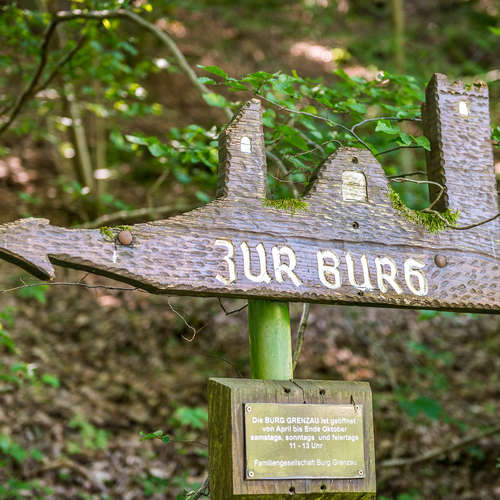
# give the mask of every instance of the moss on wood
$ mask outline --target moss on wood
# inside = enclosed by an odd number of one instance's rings
[[[309,204],[301,199],[289,198],[287,199],[282,199],[274,200],[264,199],[263,202],[264,206],[268,207],[277,208],[275,209],[290,211],[292,215],[299,211],[309,211]]]
[[[434,233],[441,231],[448,228],[447,224],[454,225],[458,219],[459,211],[453,211],[449,209],[440,213],[441,218],[433,213],[411,209],[405,205],[400,196],[396,191],[389,187],[388,196],[394,209],[399,211],[409,221],[423,225],[429,232]]]

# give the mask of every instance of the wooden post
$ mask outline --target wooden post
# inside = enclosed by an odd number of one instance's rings
[[[290,319],[288,302],[276,302],[261,300],[248,300],[248,315],[250,347],[251,377],[257,379],[280,380],[291,380],[293,376]]]

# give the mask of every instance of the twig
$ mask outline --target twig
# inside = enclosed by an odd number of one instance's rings
[[[353,125],[352,129],[354,130],[359,127],[368,123],[377,121],[381,120],[396,121],[414,121],[419,122],[423,121],[419,118],[408,118],[388,117],[374,117],[376,118],[371,118],[365,119],[360,122],[356,123],[358,124]]]
[[[393,148],[376,153],[374,156],[379,156],[383,154],[389,153],[400,149],[418,149],[422,148],[422,146],[414,145],[409,145],[407,146],[397,146]]]
[[[48,463],[39,468],[32,471],[27,474],[28,477],[32,477],[36,476],[41,473],[56,469],[67,468],[76,472],[83,476],[98,490],[105,493],[107,489],[102,482],[95,477],[86,469],[80,465],[73,461],[68,458],[60,459]]]
[[[297,157],[305,155],[313,152],[316,150],[320,150],[323,155],[325,155],[325,152],[322,146],[326,145],[330,143],[335,142],[341,147],[342,145],[341,141],[340,141],[336,139],[331,139],[316,145],[316,147],[306,151],[291,155],[286,155],[289,157]]]
[[[156,216],[156,212],[153,205],[153,195],[159,188],[163,183],[171,172],[167,169],[165,169],[148,190],[146,195],[148,206],[154,213],[154,217]]]
[[[420,456],[410,458],[392,459],[380,462],[379,466],[386,468],[390,467],[405,466],[421,463],[435,458],[443,454],[446,454],[450,452],[482,439],[482,438],[499,433],[500,431],[500,424],[494,427],[473,436],[470,436],[460,440],[453,444],[439,449],[433,450]]]
[[[46,88],[57,75],[62,67],[71,60],[76,53],[83,47],[88,38],[86,36],[82,36],[78,41],[74,48],[72,49],[65,55],[59,60],[54,69],[32,93],[35,94]]]
[[[400,176],[398,177],[390,176],[389,178],[392,182],[396,182],[400,183],[405,182],[410,182],[420,184],[430,184],[435,185],[440,188],[440,192],[434,201],[428,207],[419,211],[432,214],[439,218],[445,225],[448,228],[456,230],[467,230],[490,222],[500,217],[500,212],[490,217],[475,223],[463,226],[458,226],[451,224],[437,211],[432,209],[443,195],[445,188],[443,185],[434,181],[425,180],[407,179]]]
[[[295,371],[302,349],[304,341],[304,336],[308,321],[310,309],[310,303],[304,303],[303,306],[302,313],[299,325],[297,336],[296,346],[293,354],[292,361],[292,374],[294,370]]]
[[[191,337],[189,338],[182,335],[182,337],[185,341],[189,342],[193,342],[195,339],[198,333],[204,329],[208,324],[208,323],[202,326],[201,328],[197,329],[187,321],[185,317],[178,311],[174,308],[168,299],[167,298],[167,303],[170,309],[182,320],[186,327],[188,327],[193,333]]]
[[[243,375],[234,363],[230,361],[226,358],[222,356],[214,354],[210,354],[206,351],[205,351],[198,346],[197,348],[200,353],[204,356],[208,358],[211,358],[216,360],[221,361],[231,366],[235,372],[238,378],[243,378]]]
[[[186,500],[197,500],[203,496],[208,497],[209,495],[209,478],[208,476],[198,490],[194,491],[190,491],[186,496]]]
[[[83,282],[81,280],[77,282],[47,282],[25,283],[16,287],[8,289],[0,290],[1,294],[13,292],[25,288],[41,286],[77,286],[86,288],[91,289],[104,289],[108,290],[129,291],[136,291],[145,292],[138,287],[123,287],[103,285],[91,285]]]
[[[285,175],[286,176],[290,175],[290,173],[280,158],[276,155],[270,151],[266,151],[266,156],[276,163],[280,169]],[[294,183],[292,182],[291,181],[292,187],[291,185],[292,192],[295,198],[299,198],[299,193]]]
[[[248,303],[247,303],[240,307],[236,309],[229,311],[227,311],[222,302],[222,299],[219,297],[217,297],[220,307],[221,307],[225,314],[227,316],[238,313],[248,307]]]
[[[119,221],[124,221],[146,216],[153,216],[158,214],[169,215],[193,209],[196,207],[185,205],[181,205],[177,206],[164,206],[148,208],[144,208],[133,210],[123,210],[109,214],[104,215],[92,221],[81,224],[75,227],[85,229],[101,227]]]
[[[152,33],[164,43],[173,55],[182,70],[188,77],[193,85],[198,89],[201,94],[211,93],[210,89],[200,82],[196,74],[172,38],[165,32],[135,13],[124,9],[116,9],[114,10],[103,10],[85,11],[79,10],[65,11],[61,11],[56,14],[54,22],[70,21],[76,19],[88,19],[99,20],[113,18],[126,18],[141,26]],[[223,110],[228,118],[232,118],[233,114],[229,108],[224,107]]]
[[[7,119],[0,127],[0,135],[11,125],[21,110],[23,106],[32,94],[47,63],[47,49],[56,27],[58,23],[53,20],[49,25],[44,34],[42,43],[40,47],[40,60],[33,76],[25,89],[21,94],[12,109]]]
[[[500,212],[493,216],[475,223],[464,226],[456,226],[451,224],[447,221],[442,216],[438,211],[428,208],[421,211],[431,213],[437,216],[440,220],[444,222],[448,228],[456,230],[466,230],[485,224],[494,220],[500,217]]]
[[[298,128],[295,128],[296,132],[310,145],[315,147],[314,148],[313,150],[318,149],[319,149],[324,156],[325,152],[321,144],[318,144],[307,136],[303,131]],[[329,142],[331,141],[325,141],[325,143]],[[336,141],[339,142],[341,141]]]
[[[440,199],[445,191],[445,186],[437,182],[428,180],[424,180],[410,179],[402,177],[391,177],[391,182],[401,183],[408,182],[418,184],[430,184],[439,187],[440,191],[438,195],[432,203],[427,208],[421,211],[427,211],[432,209]]]
[[[417,171],[413,171],[408,173],[404,173],[393,175],[387,176],[388,179],[391,179],[403,177],[407,177],[415,175],[427,175],[427,173],[428,172],[419,170]]]

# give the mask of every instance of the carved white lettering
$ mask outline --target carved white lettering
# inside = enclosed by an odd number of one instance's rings
[[[285,245],[276,245],[270,248],[274,273],[272,279],[268,267],[266,248],[262,242],[257,243],[255,247],[250,248],[245,240],[239,245],[242,259],[236,258],[236,247],[230,239],[216,239],[214,245],[224,247],[227,252],[222,258],[227,268],[227,273],[217,274],[215,278],[224,285],[229,285],[237,280],[237,265],[242,265],[243,276],[255,283],[270,283],[274,281],[285,286],[290,282],[297,288],[305,286],[302,280],[307,275],[307,287],[317,287],[316,279],[326,288],[335,290],[345,286],[364,291],[373,291],[377,289],[383,294],[393,291],[399,294],[403,294],[402,282],[406,285],[404,293],[410,293],[417,296],[424,296],[428,294],[429,285],[424,270],[425,264],[413,258],[409,257],[404,260],[400,276],[403,281],[398,281],[398,269],[395,261],[386,255],[373,258],[365,254],[353,256],[352,252],[327,249],[316,251],[317,269],[317,278],[310,275],[310,271],[303,263],[302,272],[296,253],[292,247]],[[370,263],[374,263],[375,275],[370,269]],[[302,279],[298,276],[303,273]]]
[[[328,288],[333,289],[337,289],[341,287],[342,281],[341,275],[338,268],[340,264],[340,261],[337,255],[333,252],[329,250],[317,250],[317,257],[318,271],[320,282]],[[326,273],[333,275],[334,279],[333,283],[327,279]],[[331,259],[334,263],[334,265],[329,265],[325,263],[325,258]]]
[[[354,262],[351,255],[348,251],[345,256],[347,267],[348,278],[351,285],[360,290],[370,290],[374,288],[370,280],[368,261],[366,255],[363,254],[360,259],[363,273],[363,284],[358,284],[355,277],[354,266]]]
[[[425,265],[421,263],[412,258],[408,258],[404,263],[404,269],[405,281],[407,286],[412,293],[418,296],[423,296],[427,295],[428,291],[428,284],[427,280],[425,276],[421,270]],[[418,282],[418,287],[414,286],[412,278],[416,278]]]
[[[377,285],[379,289],[382,293],[387,293],[388,289],[385,283],[387,282],[398,294],[402,294],[402,289],[396,281],[397,273],[397,268],[395,263],[390,259],[386,257],[381,258],[377,257],[375,261],[377,276]],[[384,266],[389,266],[389,273],[384,272]]]
[[[294,251],[290,247],[284,246],[280,247],[274,246],[272,249],[273,263],[276,280],[280,283],[284,282],[283,273],[287,274],[296,287],[298,287],[302,284],[300,280],[294,272],[297,262],[296,257]],[[283,255],[288,257],[289,263],[282,263],[281,258]]]
[[[228,270],[228,279],[219,274],[216,275],[216,279],[225,285],[229,285],[231,283],[236,280],[236,266],[234,260],[234,244],[229,240],[217,239],[214,244],[216,246],[222,246],[227,249],[227,253],[223,259],[226,262]]]
[[[243,261],[244,273],[245,277],[251,281],[258,283],[261,282],[269,283],[272,280],[267,271],[266,252],[263,244],[259,243],[256,247],[257,252],[259,260],[260,272],[256,275],[252,273],[251,266],[251,258],[249,246],[246,242],[242,242],[240,246],[243,256]]]

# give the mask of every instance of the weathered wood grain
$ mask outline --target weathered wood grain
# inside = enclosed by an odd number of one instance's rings
[[[292,498],[301,499],[370,500],[375,499],[376,482],[371,391],[368,383],[360,382],[312,381],[311,380],[277,381],[238,379],[222,379],[214,378],[209,380],[209,470],[211,497],[215,500],[248,500],[252,499],[275,500],[290,498],[290,489],[295,492]],[[243,403],[261,402],[280,403],[352,404],[353,400],[364,407],[365,478],[357,479],[245,480],[244,426]]]
[[[218,198],[203,207],[172,218],[132,226],[133,242],[128,246],[110,240],[98,230],[72,230],[51,226],[45,219],[25,219],[0,226],[0,256],[43,278],[54,277],[53,264],[91,271],[139,286],[154,293],[267,298],[280,300],[472,311],[500,312],[500,219],[465,231],[446,230],[434,235],[394,210],[387,196],[388,184],[382,168],[369,151],[343,147],[323,163],[305,199],[309,209],[293,213],[264,204],[266,169],[260,102],[252,99],[238,113],[221,136]],[[425,129],[433,147],[428,159],[430,177],[446,184],[448,193],[441,206],[460,210],[465,223],[485,219],[498,211],[490,142],[487,90],[481,86],[467,90],[462,86],[448,83],[444,76],[436,75],[429,85],[424,113]],[[468,115],[462,115],[463,101]]]

